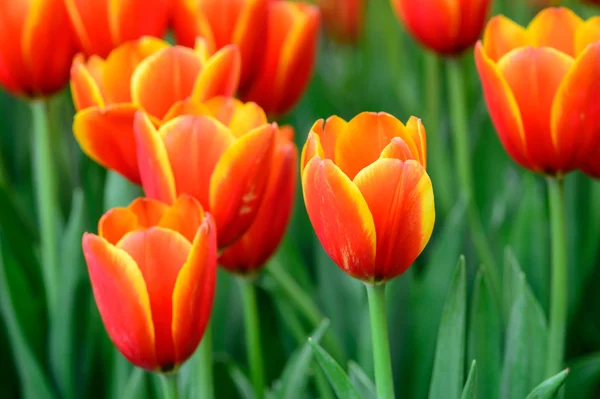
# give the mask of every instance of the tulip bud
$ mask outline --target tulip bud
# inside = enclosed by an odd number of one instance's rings
[[[365,0],[318,0],[317,3],[320,9],[323,19],[325,29],[334,39],[353,44],[357,42],[361,36],[364,20],[364,16]]]

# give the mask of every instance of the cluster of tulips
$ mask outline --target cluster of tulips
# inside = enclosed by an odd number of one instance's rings
[[[0,22],[5,40],[0,41],[0,85],[11,94],[28,98],[36,109],[43,108],[44,100],[69,84],[76,111],[72,131],[83,152],[98,164],[141,186],[145,195],[125,207],[110,209],[98,221],[97,234],[86,233],[81,242],[96,303],[111,341],[131,363],[146,370],[171,376],[194,353],[207,329],[215,296],[217,264],[238,277],[248,294],[243,298],[256,318],[255,277],[278,248],[290,220],[299,172],[306,211],[322,247],[342,271],[366,284],[370,306],[377,397],[394,398],[383,293],[387,282],[403,274],[420,255],[432,235],[435,220],[434,181],[427,172],[427,143],[424,123],[414,115],[404,124],[388,113],[363,112],[348,121],[336,116],[314,122],[299,155],[292,127],[272,122],[292,109],[304,92],[314,68],[321,15],[332,36],[351,43],[360,39],[365,4],[361,1],[319,1],[319,6],[280,0],[95,0],[19,0],[0,3]],[[500,15],[488,20],[492,0],[448,1],[391,0],[392,5],[406,30],[426,49],[448,58],[455,168],[480,257],[489,266],[496,289],[500,279],[478,219],[461,86],[460,56],[474,47],[475,60],[489,114],[505,150],[520,167],[547,176],[551,206],[553,251],[548,377],[562,371],[566,323],[566,250],[563,177],[575,169],[600,179],[600,17],[584,21],[567,8],[545,8],[525,28]],[[58,268],[51,180],[40,184],[38,195],[41,228],[43,257],[49,307],[56,306],[56,272]],[[261,396],[265,386],[260,361],[259,322],[247,322],[249,365],[256,394]],[[37,165],[39,176],[55,176],[51,150],[41,148]],[[170,28],[176,45],[161,39]],[[42,145],[50,140],[43,131],[36,138]]]

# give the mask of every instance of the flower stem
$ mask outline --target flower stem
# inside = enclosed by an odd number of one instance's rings
[[[170,374],[160,374],[160,378],[161,382],[163,397],[165,399],[179,399],[179,396],[177,382],[177,373],[172,373]]]
[[[462,197],[468,202],[468,216],[473,242],[476,250],[481,261],[488,267],[494,290],[499,293],[500,288],[499,269],[483,227],[474,195],[474,188],[471,159],[469,146],[468,123],[465,86],[462,74],[462,64],[459,58],[447,59],[447,76],[449,84],[449,103],[451,124],[453,135],[455,167],[458,173],[459,185]]]
[[[262,398],[264,393],[264,376],[261,345],[260,338],[260,327],[256,294],[256,288],[252,279],[240,277],[239,280],[242,290],[242,297],[244,309],[244,316],[247,354],[252,383],[254,388],[255,392],[257,398]]]
[[[52,151],[50,135],[48,105],[47,100],[30,101],[33,118],[33,126],[34,134],[33,141],[34,177],[36,192],[37,209],[41,233],[41,265],[44,281],[48,308],[51,316],[55,314],[57,302],[58,288],[58,256],[56,235],[57,231],[58,206],[55,176],[55,167],[52,157]]]
[[[546,375],[551,377],[562,369],[566,331],[567,311],[567,254],[566,221],[564,199],[564,181],[560,178],[547,178],[551,222],[552,256],[550,310],[548,345],[548,359],[546,363]]]
[[[377,397],[381,399],[394,399],[394,392],[389,344],[385,302],[385,284],[380,285],[366,285],[367,289],[370,315],[372,336],[376,386],[377,390]]]
[[[210,322],[207,326],[198,350],[199,352],[198,382],[197,386],[200,387],[200,392],[198,397],[209,399],[214,397],[212,346],[212,330]]]

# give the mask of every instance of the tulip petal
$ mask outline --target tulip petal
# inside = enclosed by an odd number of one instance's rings
[[[75,109],[80,110],[91,107],[104,107],[104,100],[99,87],[92,75],[87,69],[82,56],[78,55],[74,59],[71,69],[71,88]]]
[[[530,23],[527,29],[528,40],[531,45],[537,47],[545,46],[553,48],[571,56],[575,56],[575,50],[574,46],[575,40],[575,33],[583,22],[574,12],[566,8],[546,8],[537,14],[535,18]]]
[[[596,149],[588,159],[581,167],[581,171],[594,178],[600,179],[600,144],[596,148]]]
[[[207,214],[198,230],[188,257],[177,278],[173,293],[173,309],[172,332],[176,353],[176,362],[181,363],[191,356],[201,339],[208,324],[213,305],[216,282],[217,257],[216,230],[212,217]]]
[[[177,232],[157,227],[152,227],[146,230],[139,230],[129,233],[116,246],[128,253],[139,267],[147,288],[154,326],[156,358],[162,371],[169,371],[175,366],[176,354],[171,330],[172,320],[172,299],[176,280],[181,268],[186,262],[191,249],[191,243]]]
[[[427,155],[426,132],[425,128],[422,123],[421,119],[411,116],[406,125],[406,130],[409,136],[399,136],[405,141],[411,152],[411,159],[417,160],[425,169],[427,165]]]
[[[344,131],[338,137],[335,149],[335,162],[347,175],[351,180],[362,169],[379,158],[382,150],[389,144],[393,137],[400,136],[404,138],[409,136],[404,125],[390,114],[385,113],[363,112],[351,120]]]
[[[553,144],[550,121],[553,100],[560,84],[573,63],[573,59],[561,52],[549,47],[523,47],[507,54],[498,62],[497,66],[514,96],[520,110],[530,160],[534,165],[534,170],[551,173],[560,170],[562,166],[558,149]]]
[[[101,218],[98,224],[98,228],[99,236],[105,239],[110,243],[115,245],[128,233],[137,229],[146,228],[157,225],[165,212],[168,208],[166,204],[145,198],[137,198],[126,208],[114,208],[107,211]]]
[[[139,111],[135,117],[135,123],[134,127],[137,152],[137,160],[141,180],[146,196],[170,204],[175,200],[176,195],[175,180],[165,145],[149,118],[144,112]]]
[[[101,316],[107,331],[112,341],[123,355],[134,364],[147,370],[155,370],[157,366],[157,360],[155,354],[155,336],[149,296],[142,274],[133,259],[126,252],[115,247],[102,238],[86,233],[83,237],[83,251],[87,264],[94,296]]]
[[[481,42],[478,42],[475,49],[475,56],[476,64],[482,84],[484,95],[490,115],[502,144],[509,155],[519,164],[528,169],[532,169],[533,165],[529,159],[523,124],[519,107],[512,92],[505,79],[498,70],[497,66],[487,55],[484,51]]]
[[[121,43],[137,39],[145,35],[157,37],[162,37],[167,29],[167,25],[170,8],[170,0],[111,0],[109,7],[111,10],[109,17],[112,34],[117,43]]]
[[[192,90],[197,77],[202,69],[201,61],[197,54],[191,49],[178,46],[162,49],[143,60],[135,70],[131,79],[131,94],[133,102],[158,119],[163,119],[169,109],[175,102],[183,100],[192,94]]]
[[[322,159],[325,159],[324,152],[321,143],[319,135],[311,131],[308,136],[307,140],[303,148],[301,156],[301,173],[303,173],[305,168],[308,163],[313,157],[317,156]],[[322,120],[319,121],[322,122]]]
[[[82,48],[86,55],[96,54],[102,57],[106,57],[114,47],[108,20],[108,9],[106,1],[74,0],[65,0],[65,4],[80,47]]]
[[[203,103],[209,109],[209,114],[217,119],[229,128],[231,132],[235,137],[239,137],[251,130],[267,123],[268,123],[267,117],[261,107],[252,102],[244,103],[232,97],[224,97],[216,97]]]
[[[169,208],[165,203],[148,198],[138,198],[131,202],[128,208],[136,215],[138,223],[141,228],[149,228],[157,225]]]
[[[394,137],[386,147],[381,151],[380,159],[392,158],[397,159],[402,161],[406,161],[412,159],[412,154],[407,144],[402,138],[398,137]]]
[[[73,125],[73,130],[75,137],[84,153],[96,162],[108,169],[116,171],[137,185],[141,181],[138,173],[136,149],[133,128],[134,116],[137,108],[129,104],[110,105],[103,109],[95,107],[85,109],[76,113]]]
[[[589,18],[578,30],[575,35],[575,51],[578,56],[589,44],[594,43],[600,41],[600,16]]]
[[[208,208],[209,202],[209,190],[211,177],[218,161],[229,146],[233,143],[234,139],[225,126],[213,118],[208,116],[193,117],[189,116],[183,116],[169,122],[162,127],[160,132],[168,155],[169,163],[175,180],[176,194],[187,193],[199,200],[203,207]]]
[[[209,197],[210,211],[215,219],[218,231],[219,248],[230,244],[241,236],[249,228],[257,213],[263,198],[263,194],[268,180],[275,139],[275,125],[268,124],[255,129],[244,135],[236,141],[224,152],[214,168],[210,182],[210,192]]]
[[[516,48],[524,46],[528,44],[527,31],[518,24],[502,15],[497,15],[490,19],[486,26],[483,37],[483,46],[486,54],[492,61],[496,62],[507,53]]]
[[[191,196],[187,195],[180,195],[175,201],[172,206],[163,215],[157,226],[176,231],[185,237],[191,243],[193,240],[199,227],[205,218],[205,214],[203,208],[197,200]]]
[[[335,150],[338,137],[342,134],[349,124],[343,119],[337,116],[330,116],[326,121],[322,129],[319,133],[323,147],[324,154],[325,158],[331,159],[336,163],[335,154]],[[316,127],[313,125],[313,129]]]
[[[566,170],[578,167],[582,160],[589,158],[595,148],[600,145],[600,102],[597,97],[600,92],[600,41],[587,47],[577,59],[558,88],[552,107],[552,139]]]
[[[229,45],[224,47],[212,56],[208,60],[201,72],[197,76],[191,94],[192,99],[200,102],[218,96],[233,96],[236,92],[238,88],[241,70],[241,59],[239,51],[237,47],[233,45]]]
[[[189,115],[194,116],[206,115],[210,115],[210,110],[202,103],[200,103],[190,98],[185,99],[187,100],[178,101],[173,104],[169,109],[163,118],[162,123],[164,123],[174,119],[179,116]]]
[[[405,162],[395,159],[380,159],[365,168],[355,177],[354,182],[367,203],[374,222],[377,240],[375,267],[371,272],[375,282],[392,279],[406,271],[422,251],[429,240],[433,230],[435,215],[433,191],[431,181],[424,169],[417,161],[411,160]]]

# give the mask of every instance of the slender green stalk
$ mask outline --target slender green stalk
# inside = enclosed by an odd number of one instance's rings
[[[33,140],[34,176],[36,191],[37,208],[41,234],[41,263],[49,312],[51,316],[56,312],[58,289],[58,265],[57,236],[58,201],[56,189],[55,167],[52,157],[52,149],[50,135],[48,105],[47,100],[30,101],[33,118],[34,135]]]
[[[196,385],[201,388],[198,397],[205,399],[210,399],[214,398],[213,364],[212,351],[212,330],[210,322],[206,329],[199,348],[199,358],[198,377],[199,383]]]
[[[367,289],[370,315],[372,335],[374,364],[375,368],[375,376],[378,399],[394,399],[394,392],[388,334],[385,300],[385,284],[380,285],[366,285]]]
[[[473,242],[480,259],[490,269],[490,275],[495,291],[499,292],[500,287],[499,270],[484,230],[474,196],[474,187],[468,133],[468,123],[465,87],[462,72],[461,60],[457,58],[447,59],[447,76],[449,84],[449,103],[454,150],[455,168],[458,174],[459,185],[462,197],[468,202],[468,214]]]
[[[450,162],[447,148],[443,142],[443,136],[441,131],[440,114],[441,89],[440,80],[440,61],[438,55],[432,52],[424,52],[425,72],[425,82],[424,80],[426,110],[424,124],[427,131],[428,161],[428,170],[431,175],[436,197],[436,203],[445,215],[449,213],[453,204],[452,186]]]
[[[262,398],[265,390],[264,375],[260,337],[260,326],[257,301],[256,296],[256,288],[252,279],[240,277],[239,280],[242,290],[242,297],[244,309],[245,330],[247,355],[251,377],[256,396],[258,398]]]
[[[566,220],[564,198],[564,181],[560,178],[547,178],[551,224],[552,252],[552,261],[550,307],[548,346],[548,356],[546,364],[546,375],[551,376],[560,371],[562,367],[565,343],[567,314],[567,251]]]
[[[179,396],[177,382],[177,373],[172,373],[170,374],[161,374],[159,375],[161,382],[163,399],[179,399]]]

